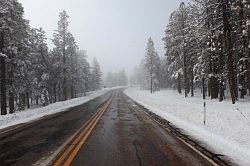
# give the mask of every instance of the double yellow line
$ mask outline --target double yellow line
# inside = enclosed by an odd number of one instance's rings
[[[112,100],[112,97],[110,97],[108,101],[102,106],[98,109],[97,113],[94,114],[85,124],[85,125],[81,127],[79,132],[76,137],[75,136],[71,142],[72,142],[61,155],[58,156],[53,165],[56,166],[69,166],[82,146],[85,142],[90,134],[93,130],[100,119],[109,106]]]

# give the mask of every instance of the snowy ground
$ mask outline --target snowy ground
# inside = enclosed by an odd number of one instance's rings
[[[102,95],[112,89],[105,89],[103,90],[97,91],[89,93],[88,96],[77,98],[61,102],[54,103],[47,106],[33,109],[26,110],[21,112],[17,112],[17,113],[0,116],[0,129],[1,129],[18,124],[28,122],[32,120],[34,120],[44,116],[47,115],[53,114],[58,112],[65,111],[69,108],[85,103],[97,97]]]
[[[131,88],[124,91],[128,96],[158,115],[168,120],[198,140],[204,143],[204,145],[212,148],[216,153],[225,155],[232,159],[232,161],[241,165],[250,165],[250,100],[245,98],[245,101],[241,101],[234,105],[228,100],[219,103],[218,100],[205,100],[207,107],[207,121],[205,126],[203,123],[204,116],[203,101],[201,95],[193,98],[184,98],[184,95],[179,95],[176,91],[170,90],[165,90],[150,94],[149,91],[142,91],[137,88]]]

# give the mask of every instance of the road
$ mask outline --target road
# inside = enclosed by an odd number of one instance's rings
[[[72,108],[68,111],[59,113],[46,117],[42,119],[25,125],[13,130],[1,134],[0,130],[0,165],[3,166],[15,165],[20,166],[28,166],[34,164],[39,161],[46,162],[46,158],[51,155],[72,135],[95,113],[97,109],[104,101],[108,99],[112,92],[110,92],[85,104]]]
[[[122,90],[115,90],[85,104],[72,108],[68,111],[52,115],[31,123],[21,126],[16,129],[0,134],[0,166],[9,165],[27,166],[30,165],[45,165],[52,161],[54,164],[61,159],[65,163],[70,159],[68,165],[79,166],[135,166],[158,166],[179,165],[183,166],[188,165],[196,166],[201,165],[211,165],[213,164],[180,140],[173,134],[163,128],[151,118],[137,105],[122,93]],[[112,102],[102,105],[112,94]],[[102,114],[97,110],[100,106],[104,107]],[[100,117],[88,120],[96,115]],[[62,162],[56,165],[63,165]],[[76,141],[78,138],[80,141]]]

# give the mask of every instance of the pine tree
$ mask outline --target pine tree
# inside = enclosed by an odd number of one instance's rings
[[[66,56],[68,56],[66,52],[67,44],[67,38],[71,36],[69,31],[68,30],[69,23],[68,19],[69,17],[64,9],[59,15],[58,28],[54,34],[53,42],[55,46],[55,51],[62,60],[62,76],[61,74],[62,80],[61,85],[63,90],[62,95],[63,95],[62,100],[67,100],[67,91],[66,72]]]
[[[77,79],[77,75],[75,74],[77,71],[77,53],[78,47],[75,41],[75,39],[72,34],[69,34],[68,40],[66,42],[68,46],[67,50],[66,50],[69,57],[67,59],[68,62],[66,66],[67,66],[67,70],[68,72],[67,76],[70,88],[71,98],[75,98],[76,97],[75,90],[76,83]]]
[[[193,95],[193,71],[196,49],[193,47],[197,45],[197,41],[195,37],[195,31],[194,27],[196,23],[193,16],[191,14],[191,7],[186,7],[185,3],[181,3],[179,8],[171,14],[170,18],[169,23],[165,32],[165,36],[163,39],[165,45],[166,53],[166,58],[168,70],[171,74],[173,79],[176,80],[176,86],[179,93],[181,93],[182,87],[184,87],[185,96],[186,98],[188,94],[192,89],[192,97]]]
[[[166,59],[167,71],[169,72],[171,79],[175,80],[175,86],[177,89],[180,94],[182,90],[181,83],[181,76],[183,72],[182,67],[182,62],[179,50],[181,50],[180,46],[182,41],[181,40],[179,36],[180,35],[178,30],[175,30],[178,28],[179,30],[179,27],[177,11],[174,11],[171,15],[169,21],[169,23],[165,31],[165,36],[163,39],[165,47],[166,52],[165,57],[166,55]]]
[[[45,31],[41,28],[37,29],[33,27],[30,31],[29,39],[30,43],[30,52],[31,56],[30,60],[32,65],[31,68],[32,72],[31,74],[30,83],[32,88],[30,93],[33,93],[36,98],[41,98],[42,105],[45,106],[49,104],[49,98],[51,103],[52,98],[51,95],[52,91],[50,88],[50,75],[49,70],[50,64],[50,59],[47,45],[46,41],[47,39],[45,35]],[[49,93],[50,91],[50,95],[49,97]]]
[[[146,48],[145,61],[145,66],[150,76],[150,92],[153,93],[156,89],[157,83],[158,85],[157,70],[157,63],[159,59],[159,58],[154,46],[154,43],[151,37],[148,40]]]
[[[247,40],[247,44],[248,49],[247,51],[248,53],[247,60],[248,58],[247,63],[247,70],[248,84],[249,96],[250,94],[250,2],[248,1],[243,1],[244,6],[244,10],[246,22],[246,28]]]
[[[1,88],[1,115],[3,115],[7,114],[6,105],[6,91],[5,84],[6,86],[5,77],[5,60],[6,56],[3,52],[4,46],[4,34],[5,33],[1,32],[0,37],[0,60],[1,76],[0,74],[1,80],[1,86],[0,84]]]
[[[146,90],[150,89],[150,72],[148,72],[148,69],[146,67],[146,60],[144,59],[143,58],[139,66],[138,71],[138,75],[139,83],[141,87],[142,90]]]
[[[26,38],[26,22],[23,17],[24,12],[21,4],[15,0],[2,0],[0,3],[0,49],[1,57],[0,55],[1,75],[1,114],[7,114],[6,105],[6,75],[8,74],[8,80],[9,86],[8,91],[10,94],[10,113],[14,112],[14,103],[13,96],[14,90],[13,86],[14,76],[14,63],[18,62],[17,60],[21,48],[24,43],[24,39]],[[6,66],[7,68],[9,70],[6,70]]]
[[[78,91],[78,93],[83,93],[85,96],[87,91],[88,92],[90,89],[89,90],[90,84],[90,78],[91,76],[90,65],[87,60],[87,56],[86,51],[84,51],[80,50],[82,51],[77,51],[76,67],[76,71],[75,75],[76,85],[75,91],[76,95]]]
[[[94,58],[92,66],[91,74],[91,78],[92,90],[99,90],[101,88],[102,80],[102,75],[99,63],[96,58]]]

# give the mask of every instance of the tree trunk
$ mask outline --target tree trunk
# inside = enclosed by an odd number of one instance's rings
[[[61,87],[61,83],[57,84],[57,97],[58,101],[62,101],[61,98],[61,91],[62,91]]]
[[[0,55],[0,64],[1,72],[0,70],[1,85],[0,83],[1,89],[0,87],[1,91],[1,102],[0,100],[1,106],[1,115],[3,115],[7,114],[7,112],[6,105],[7,107],[6,98],[6,89],[5,85],[6,87],[5,72],[5,57]],[[4,38],[3,33],[1,33],[0,38],[0,53],[4,54],[3,53],[4,43]]]
[[[62,49],[63,57],[63,99],[64,101],[67,100],[67,92],[66,77],[66,49],[65,51],[66,47],[65,49],[66,45],[66,28],[64,25],[63,30],[63,51]]]
[[[50,89],[49,92],[49,102],[50,104],[53,103],[53,92],[52,88],[48,88]]]
[[[211,77],[211,99],[217,99],[218,98],[219,90],[219,83],[216,77],[212,76],[214,77]]]
[[[36,105],[39,105],[39,96],[37,94],[36,99]]]
[[[10,114],[14,113],[14,96],[12,88],[9,92],[9,112]]]
[[[30,97],[31,102],[30,102],[32,106],[33,104],[33,96],[31,92],[31,99]]]
[[[183,66],[184,72],[183,70],[184,74],[184,94],[186,98],[188,95],[188,90],[189,92],[188,88],[187,67],[186,47],[185,46],[186,42],[185,41],[185,30],[184,32],[185,26],[185,22],[186,18],[184,16],[184,10],[182,10],[181,20],[182,24],[182,34],[183,46],[182,50],[183,54]],[[184,3],[180,4],[183,5],[184,8]]]
[[[181,87],[181,80],[180,75],[178,75],[177,84],[177,89],[179,94],[181,94],[181,90],[182,92]]]
[[[25,109],[26,101],[25,103],[26,98],[24,97],[26,97],[25,93],[21,93],[19,96],[19,109],[21,110],[25,110]]]
[[[221,78],[219,84],[219,100],[220,102],[223,101],[224,97],[224,82],[223,78]]]
[[[186,94],[184,94],[186,98],[188,95],[188,84],[187,77],[186,64],[186,58],[185,58],[184,59],[184,93]],[[184,54],[184,58],[185,56]]]
[[[229,4],[228,0],[223,0],[223,25],[224,43],[227,56],[227,60],[228,74],[229,85],[231,97],[232,102],[234,105],[236,100],[235,85],[235,76],[234,71],[233,58],[232,54],[231,39],[231,28],[229,22]]]
[[[74,98],[75,98],[74,91],[74,87],[75,86],[71,85],[71,99]],[[73,84],[73,83],[72,82],[72,84]]]
[[[205,82],[205,78],[203,76],[202,81],[202,87],[203,99],[206,99],[206,93]]]
[[[152,64],[151,66],[150,79],[150,92],[153,93],[153,77],[152,68]],[[152,61],[152,60],[151,59],[151,61]]]
[[[66,76],[64,76],[63,83],[63,100],[62,98],[63,101],[67,100],[67,91],[66,80]],[[66,70],[64,67],[63,71],[64,75],[66,74]]]
[[[74,94],[75,96],[73,97],[77,98],[77,90],[75,88]]]
[[[31,108],[30,107],[29,94],[27,90],[26,91],[26,96],[27,108]]]
[[[54,95],[54,103],[57,102],[57,87],[55,82],[54,85],[53,91]]]
[[[239,80],[241,87],[240,92],[241,90],[241,98],[244,98],[245,94],[246,96],[247,88],[247,79],[248,77],[246,71],[250,69],[247,69],[247,60],[244,59],[247,59],[247,42],[246,35],[243,34],[244,31],[246,31],[246,25],[244,15],[244,6],[242,1],[240,0],[236,2],[239,10],[239,16],[240,34],[241,34],[240,39],[240,45],[241,43],[240,50],[240,58],[239,62],[240,70],[239,75],[240,79]]]
[[[208,90],[207,88],[208,93],[208,97],[212,96],[211,95],[211,82],[209,78],[208,85]]]
[[[84,92],[84,96],[88,95],[87,94],[88,89],[88,85],[89,84],[85,83]],[[142,88],[143,88],[143,87],[142,86]]]
[[[10,87],[9,94],[9,111],[10,115],[12,113],[14,113],[14,96],[13,81],[13,76],[14,78],[13,73],[13,66],[11,63],[11,68],[9,72],[9,83]]]
[[[190,70],[191,76],[191,81],[190,79],[191,83],[191,97],[194,97],[194,81],[193,83],[194,78],[192,69]]]

